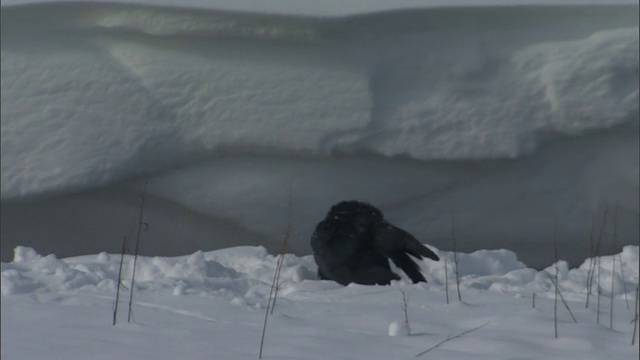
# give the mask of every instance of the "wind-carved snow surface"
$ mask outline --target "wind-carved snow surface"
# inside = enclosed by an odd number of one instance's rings
[[[347,199],[366,200],[381,208],[390,220],[426,242],[448,249],[453,221],[460,249],[513,248],[526,263],[542,267],[550,262],[552,231],[557,223],[559,248],[574,265],[588,255],[591,223],[597,229],[607,208],[607,236],[613,233],[616,215],[616,244],[607,251],[638,242],[638,6],[442,8],[335,17],[268,15],[102,3],[54,3],[20,6],[2,2],[2,259],[8,260],[12,248],[19,244],[62,255],[116,251],[136,220],[143,179],[150,179],[144,219],[150,226],[141,250],[148,255],[174,255],[238,244],[261,244],[276,250],[286,228],[291,196],[293,234],[290,249],[307,254],[309,233],[334,202]]]

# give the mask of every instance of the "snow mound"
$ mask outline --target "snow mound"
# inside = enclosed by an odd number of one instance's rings
[[[158,291],[162,293],[178,295],[195,294],[206,295],[227,293],[234,298],[243,298],[243,303],[262,303],[268,295],[277,261],[275,256],[269,254],[264,247],[253,247],[243,246],[208,252],[198,251],[188,256],[174,257],[139,257],[136,272],[136,288],[142,291]],[[13,262],[2,263],[3,296],[64,291],[115,291],[121,256],[114,254],[102,254],[59,259],[53,255],[41,256],[31,248],[19,247]],[[472,253],[457,253],[458,273],[463,287],[524,294],[530,291],[536,291],[542,294],[551,292],[554,288],[548,275],[555,275],[555,264],[541,271],[528,268],[518,260],[513,252],[506,250],[483,250]],[[638,277],[638,246],[626,246],[621,253],[609,256],[601,256],[596,272],[600,271],[603,294],[621,296],[634,290]],[[280,286],[285,297],[294,297],[324,287],[322,280],[304,285],[307,281],[316,279],[317,268],[312,256],[299,257],[291,254],[285,254],[280,275]],[[455,262],[453,253],[436,250],[441,258],[440,262],[425,261],[420,263],[430,286],[443,287],[447,276],[452,283],[455,272]],[[578,268],[570,270],[564,261],[558,262],[559,284],[567,292],[567,296],[578,296],[584,292],[588,272],[593,263],[591,258]],[[123,283],[130,282],[133,260],[132,255],[125,255],[123,262]],[[405,277],[402,283],[410,284]],[[330,285],[329,289],[342,288]]]
[[[544,252],[550,224],[559,223],[559,246],[573,266],[583,261],[589,249],[585,242],[591,219],[607,208],[619,207],[619,244],[637,244],[638,184],[638,4],[599,6],[554,6],[522,7],[514,6],[444,7],[428,2],[426,8],[335,17],[278,15],[157,6],[143,5],[102,2],[44,2],[25,6],[3,1],[2,19],[1,142],[2,253],[6,262],[15,246],[27,246],[65,256],[106,251],[114,254],[130,226],[129,213],[137,213],[140,179],[149,179],[147,218],[153,240],[141,250],[148,255],[180,255],[232,245],[261,245],[274,252],[286,226],[289,194],[293,204],[291,249],[298,254],[309,254],[308,234],[331,205],[347,198],[375,203],[401,227],[442,249],[448,245],[450,218],[455,215],[462,251],[490,248],[515,250],[526,263],[541,268],[550,263]]]

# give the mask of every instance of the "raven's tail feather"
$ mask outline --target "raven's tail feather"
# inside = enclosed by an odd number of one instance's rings
[[[389,253],[400,251],[408,253],[420,259],[426,257],[435,261],[439,261],[439,257],[432,251],[418,241],[415,237],[403,230],[386,222],[384,224],[376,229],[375,236],[376,247],[384,252]]]
[[[439,261],[439,257],[431,250],[414,239],[405,239],[405,244],[406,252],[420,259],[426,257],[430,259],[435,261]]]
[[[399,250],[401,251],[395,251],[389,254],[390,259],[393,261],[396,266],[403,270],[408,277],[415,283],[422,282],[427,282],[425,278],[421,272],[419,267],[414,260],[409,257],[406,252]]]

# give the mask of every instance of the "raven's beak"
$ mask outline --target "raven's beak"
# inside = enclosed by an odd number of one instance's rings
[[[374,232],[374,236],[377,248],[387,253],[398,251],[403,251],[420,258],[425,257],[433,260],[438,261],[439,257],[432,251],[423,245],[412,235],[400,228],[386,221],[384,221],[377,225]]]

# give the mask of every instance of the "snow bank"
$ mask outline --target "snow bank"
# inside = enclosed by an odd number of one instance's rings
[[[277,261],[264,247],[253,247],[243,246],[208,252],[199,251],[187,256],[175,257],[139,257],[136,272],[136,288],[140,291],[149,291],[177,295],[195,294],[223,296],[236,303],[257,305],[265,301],[268,297]],[[36,294],[66,291],[103,292],[109,289],[115,291],[121,255],[103,253],[63,259],[59,259],[52,255],[44,256],[37,254],[32,248],[16,247],[13,262],[2,263],[2,297],[23,294]],[[555,265],[539,271],[526,267],[513,252],[506,250],[483,250],[471,253],[458,253],[459,275],[463,289],[478,289],[523,295],[529,295],[534,291],[540,296],[553,296],[554,287],[548,275],[555,275]],[[634,292],[638,277],[639,254],[637,246],[625,246],[621,253],[600,258],[601,284],[602,294],[609,297],[613,284],[613,295],[621,299]],[[316,279],[317,268],[312,256],[298,257],[287,253],[284,259],[280,275],[281,293],[292,300],[313,289],[337,289],[343,287],[330,281],[317,281],[312,284],[306,282]],[[559,282],[564,296],[573,299],[583,299],[591,260],[587,259],[579,268],[569,269],[565,261],[559,261]],[[451,290],[455,289],[453,253],[434,249],[441,258],[440,262],[419,262],[431,288],[444,289],[445,277],[449,277]],[[126,255],[124,259],[123,280],[126,285],[130,282],[133,260],[132,256]],[[399,283],[410,284],[410,280],[400,271],[402,278]],[[447,263],[446,276],[444,264],[446,258]],[[616,263],[613,271],[614,258]]]
[[[65,255],[105,251],[116,252],[130,225],[129,214],[135,214],[140,183],[131,179],[150,178],[148,213],[151,240],[142,250],[150,254],[181,254],[235,244],[263,244],[273,251],[286,227],[288,197],[292,193],[294,232],[291,248],[298,253],[309,252],[308,235],[333,202],[356,198],[377,204],[397,224],[438,247],[447,246],[452,215],[464,249],[505,248],[519,250],[527,263],[548,265],[548,237],[554,222],[558,222],[560,245],[575,265],[587,252],[586,238],[592,217],[619,205],[619,243],[634,244],[638,238],[638,6],[444,8],[327,18],[255,14],[106,3],[45,3],[23,7],[4,1],[2,15],[2,259],[17,245],[28,245]]]

